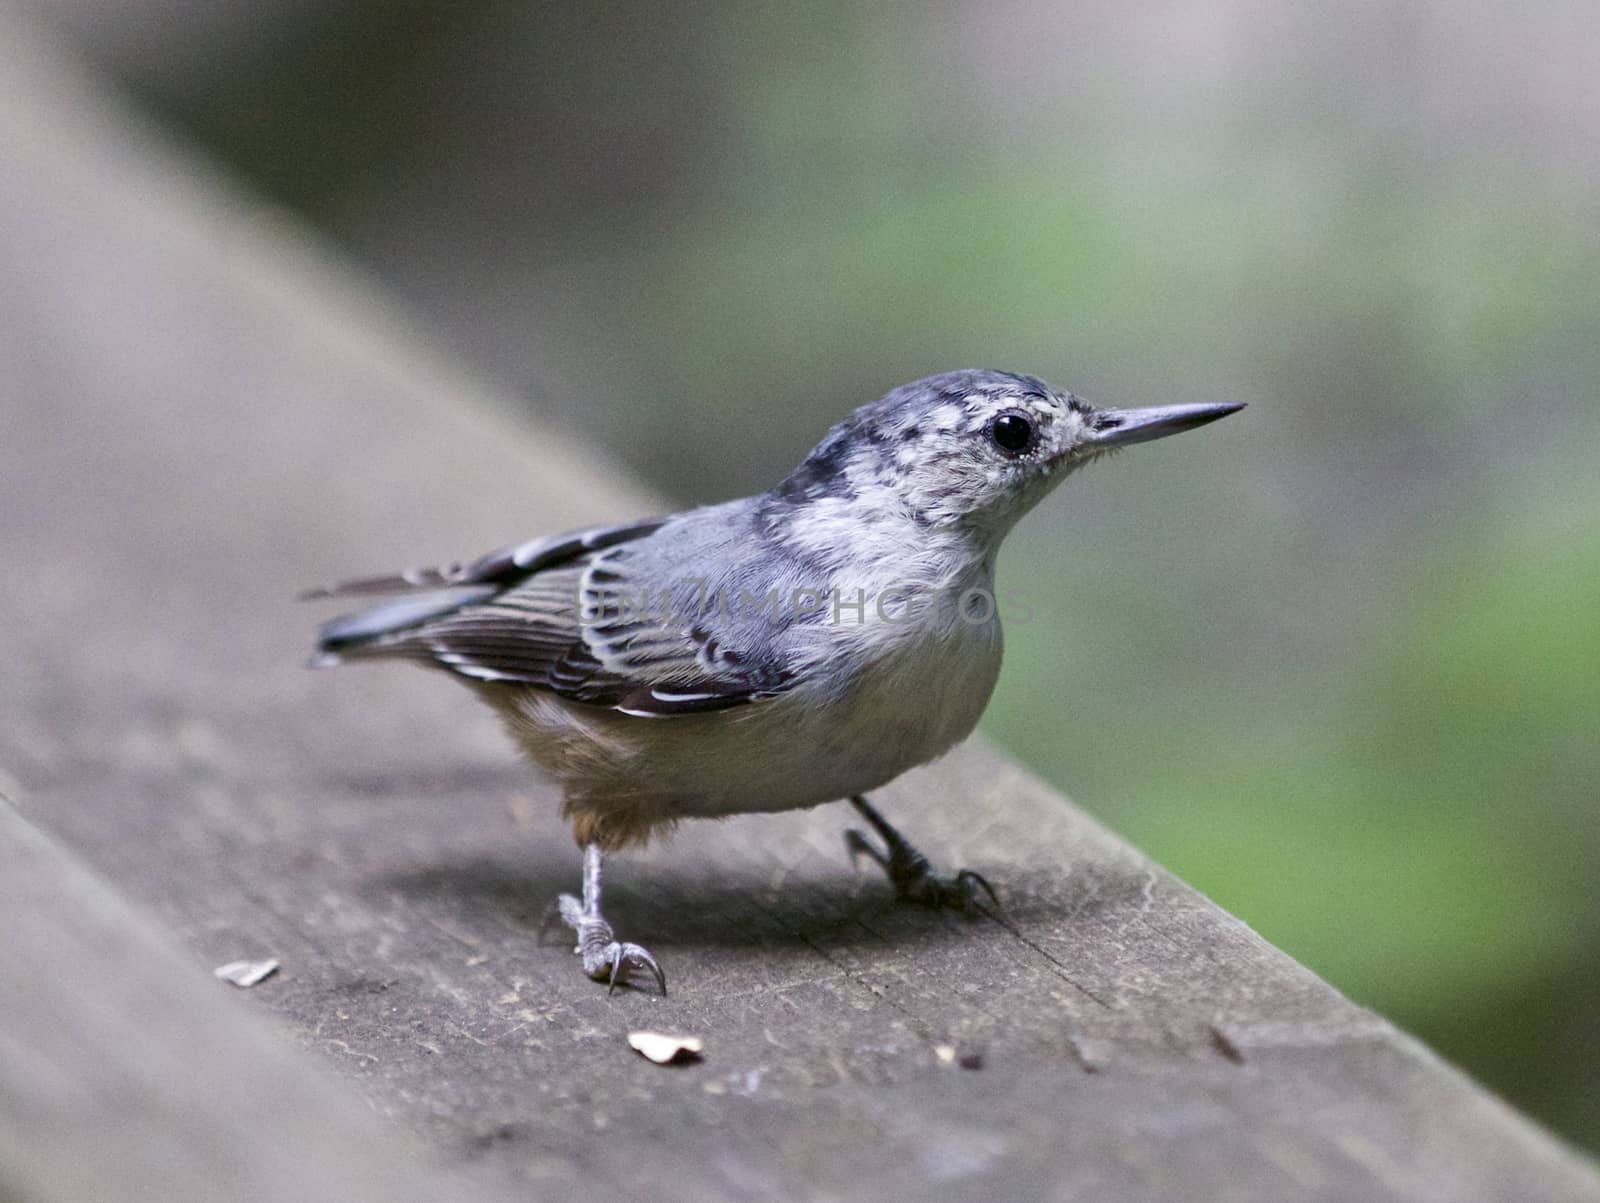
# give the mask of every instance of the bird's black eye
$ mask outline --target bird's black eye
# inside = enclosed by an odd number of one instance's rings
[[[1009,455],[1019,455],[1029,449],[1034,440],[1035,432],[1033,423],[1021,414],[1007,413],[1000,416],[992,423],[989,430],[990,438],[999,449]]]

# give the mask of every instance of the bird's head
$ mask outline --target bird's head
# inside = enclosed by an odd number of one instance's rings
[[[941,374],[903,385],[840,422],[776,491],[788,500],[899,505],[920,525],[944,529],[964,529],[991,545],[1071,471],[1112,450],[1197,427],[1243,408],[1237,403],[1179,405],[1125,410],[1099,408],[1030,376],[990,370],[965,370]]]

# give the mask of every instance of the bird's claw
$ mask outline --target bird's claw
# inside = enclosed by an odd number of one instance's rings
[[[580,900],[571,895],[560,895],[558,905],[561,918],[577,933],[577,942],[574,952],[582,957],[584,971],[593,979],[608,982],[608,994],[614,992],[618,985],[626,983],[634,970],[649,970],[664,997],[667,992],[665,974],[651,953],[640,945],[615,940],[610,924],[599,913],[586,913]]]
[[[667,991],[664,972],[651,954],[641,946],[631,943],[613,941],[607,946],[608,960],[599,965],[599,972],[591,971],[591,976],[598,980],[602,978],[608,981],[608,994],[613,993],[619,983],[625,983],[632,969],[647,969],[654,977],[663,996]]]
[[[961,869],[955,875],[952,884],[959,895],[962,908],[969,912],[977,909],[977,894],[980,889],[987,897],[990,903],[997,911],[1003,909],[993,888],[984,876],[970,869]]]
[[[953,874],[942,874],[934,870],[927,858],[905,844],[891,842],[887,852],[881,851],[859,829],[847,829],[843,835],[854,867],[859,865],[859,857],[865,856],[877,863],[888,877],[898,899],[935,908],[957,908],[968,914],[980,914],[979,893],[984,894],[997,912],[1003,910],[994,889],[984,876],[974,870],[962,869]]]

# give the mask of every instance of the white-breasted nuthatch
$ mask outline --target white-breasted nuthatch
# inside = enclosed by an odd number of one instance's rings
[[[1001,623],[993,592],[996,554],[1013,524],[1073,470],[1110,450],[1200,426],[1243,408],[1236,403],[1102,410],[1027,375],[967,369],[903,385],[844,419],[778,486],[763,494],[624,525],[597,527],[508,547],[473,562],[342,583],[305,594],[314,597],[404,593],[402,597],[324,624],[314,665],[377,657],[410,659],[459,676],[498,712],[528,757],[557,782],[584,859],[582,895],[559,898],[560,915],[574,929],[586,972],[615,985],[645,968],[665,991],[665,976],[646,949],[616,940],[600,909],[602,853],[639,842],[682,819],[798,808],[848,798],[885,843],[881,851],[857,830],[846,833],[849,849],[878,861],[902,899],[971,908],[989,883],[971,870],[941,875],[866,801],[865,793],[946,751],[973,731],[1001,667]]]

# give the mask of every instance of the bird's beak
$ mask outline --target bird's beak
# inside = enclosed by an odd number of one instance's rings
[[[1095,410],[1090,418],[1089,432],[1077,447],[1079,451],[1095,452],[1161,438],[1207,424],[1245,408],[1244,403],[1207,403],[1120,410]]]

